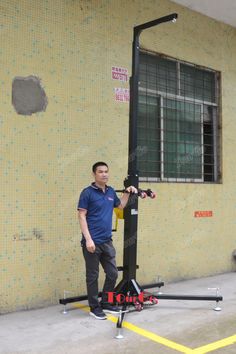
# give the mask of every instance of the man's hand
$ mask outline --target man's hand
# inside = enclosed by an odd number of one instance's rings
[[[137,194],[138,192],[138,191],[134,186],[130,186],[126,188],[125,191],[129,193],[132,193]]]
[[[86,240],[86,247],[88,251],[88,252],[93,253],[95,252],[96,247],[92,239],[90,240]]]

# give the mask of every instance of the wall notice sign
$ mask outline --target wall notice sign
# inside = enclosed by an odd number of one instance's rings
[[[194,213],[194,217],[211,217],[213,216],[213,212],[211,211],[195,211]]]
[[[112,69],[112,79],[122,81],[128,81],[128,69],[120,67],[113,66]]]
[[[121,88],[115,88],[115,99],[116,101],[125,102],[129,102],[130,95],[129,93],[129,89]]]

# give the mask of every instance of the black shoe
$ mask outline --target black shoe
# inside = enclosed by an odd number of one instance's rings
[[[97,308],[90,309],[90,315],[96,318],[97,319],[101,320],[105,320],[107,319],[106,315],[100,307],[95,307]]]
[[[104,312],[112,313],[116,314],[114,313],[119,313],[120,311],[119,307],[115,306],[112,305],[108,303],[103,303],[105,304],[101,304],[102,308]]]

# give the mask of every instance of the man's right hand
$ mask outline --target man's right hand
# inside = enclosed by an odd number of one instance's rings
[[[92,239],[90,240],[86,240],[86,247],[88,251],[88,252],[93,253],[95,252],[96,247]]]

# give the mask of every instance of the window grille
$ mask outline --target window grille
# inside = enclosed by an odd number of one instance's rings
[[[140,52],[139,79],[139,94],[138,125],[137,137],[138,141],[137,152],[137,160],[140,180],[147,181],[186,182],[219,182],[219,123],[219,73],[212,70],[172,59],[144,52]]]

